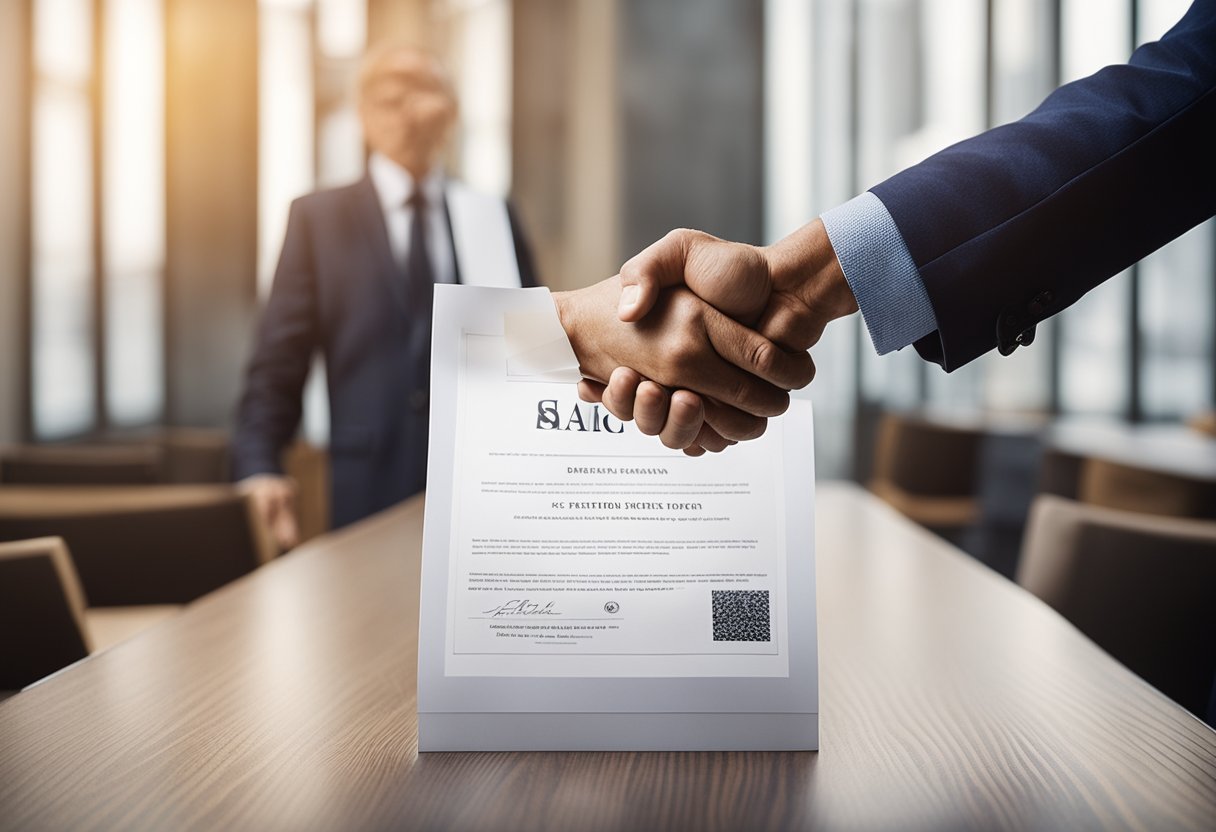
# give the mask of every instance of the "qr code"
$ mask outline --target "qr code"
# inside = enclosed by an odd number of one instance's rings
[[[712,590],[713,641],[771,641],[769,592],[765,590]]]

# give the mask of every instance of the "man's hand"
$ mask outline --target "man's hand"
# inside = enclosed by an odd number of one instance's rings
[[[805,351],[818,342],[828,321],[858,310],[821,221],[816,220],[774,245],[762,248],[721,240],[704,233],[685,229],[673,231],[626,263],[621,270],[622,292],[618,313],[622,321],[642,321],[666,287],[686,285],[705,301],[739,321],[755,326],[765,336],[790,351]],[[678,391],[668,399],[666,392],[632,372],[614,373],[607,385],[584,383],[579,392],[587,400],[604,402],[606,408],[620,419],[642,413],[638,425],[645,432],[684,437],[695,433],[696,439],[686,452],[719,451],[736,440],[753,437],[731,435],[714,422],[724,414],[720,406],[715,414],[713,401],[696,402]],[[705,411],[704,425],[694,423],[696,413]],[[677,396],[681,397],[679,411],[673,406]]]
[[[788,390],[806,385],[813,374],[813,365],[806,353],[789,353],[700,300],[687,289],[677,288],[663,293],[643,321],[623,324],[617,317],[620,294],[620,277],[611,278],[587,289],[552,295],[585,377],[605,384],[617,367],[631,367],[646,378],[668,387],[678,387],[699,393],[757,418],[778,415],[788,407]],[[678,423],[662,439],[672,447],[682,447],[688,431],[679,426],[687,422],[700,423],[698,408],[684,396],[676,396]]]
[[[297,488],[294,480],[288,477],[274,474],[258,474],[237,482],[237,489],[248,495],[252,501],[255,511],[281,550],[285,552],[299,543],[299,534],[295,506]]]
[[[858,310],[821,221],[817,219],[772,246],[760,247],[724,241],[700,231],[676,229],[625,263],[621,271],[622,293],[618,311],[621,321],[640,321],[648,314],[664,288],[685,285],[706,302],[742,323],[754,326],[762,335],[791,351],[805,351],[817,343],[828,321]]]

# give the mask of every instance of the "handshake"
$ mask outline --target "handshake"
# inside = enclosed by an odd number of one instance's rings
[[[642,433],[659,436],[664,445],[698,455],[763,435],[769,417],[782,414],[789,405],[789,391],[808,385],[816,372],[808,350],[817,343],[828,321],[859,310],[820,220],[815,220],[772,246],[760,247],[724,241],[699,231],[674,230],[623,265],[619,275],[583,290],[553,294],[555,305],[584,375],[579,392],[583,400],[599,402],[618,419],[635,420]]]

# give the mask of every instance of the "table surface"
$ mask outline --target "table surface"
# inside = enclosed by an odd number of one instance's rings
[[[629,829],[1138,829],[1216,829],[1216,733],[1107,656],[1046,606],[851,485],[821,485],[816,511],[821,644],[821,750],[817,753],[417,753],[415,706],[417,605],[423,503],[419,499],[314,542],[191,605],[183,614],[0,703],[0,829]]]
[[[1216,439],[1193,429],[1178,425],[1131,425],[1079,420],[1062,420],[1047,429],[1045,439],[1049,446],[1080,456],[1101,458],[1126,465],[1207,482],[1216,482]]]

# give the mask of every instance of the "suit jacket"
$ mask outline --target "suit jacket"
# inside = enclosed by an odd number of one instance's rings
[[[1027,117],[953,146],[871,189],[893,217],[917,266],[936,316],[939,330],[914,344],[922,356],[952,370],[996,346],[1005,354],[1033,338],[1035,324],[1069,306],[1090,289],[1216,213],[1216,0],[1197,0],[1184,17],[1162,40],[1138,48],[1127,65],[1113,66],[1057,90]]]
[[[370,177],[353,185],[309,195],[294,201],[272,289],[261,318],[238,412],[233,444],[235,478],[281,472],[280,453],[297,431],[302,409],[302,393],[315,351],[320,350],[326,362],[329,401],[332,521],[335,527],[345,525],[421,491],[425,484],[429,400],[430,302],[419,303],[391,252],[384,217]],[[507,207],[522,286],[537,286],[529,250],[513,212]],[[460,257],[454,246],[456,277],[460,281]]]

